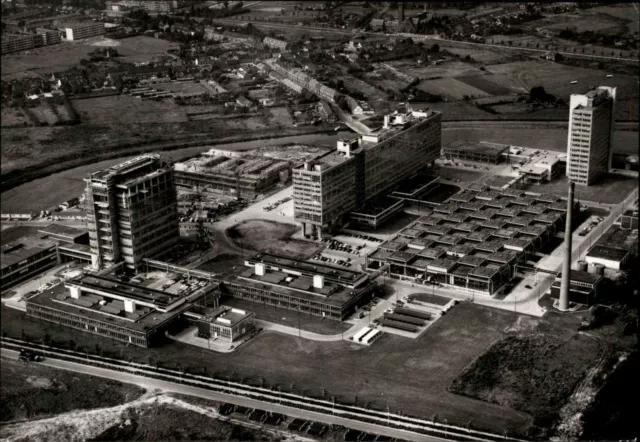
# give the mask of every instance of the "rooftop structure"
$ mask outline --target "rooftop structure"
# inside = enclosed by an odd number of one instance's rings
[[[220,338],[228,342],[234,342],[238,340],[254,329],[254,313],[226,306],[221,306],[216,309],[201,316],[198,320],[198,329],[201,334],[208,337]]]
[[[62,242],[88,244],[88,230],[79,229],[60,224],[54,224],[49,225],[37,231],[42,235],[46,235],[51,239],[57,240]]]
[[[1,266],[1,286],[2,290],[19,283],[45,270],[54,266],[58,263],[57,244],[53,240],[34,237],[23,237],[16,241],[5,244],[1,248],[0,262]]]
[[[587,263],[594,265],[596,264],[600,264],[608,268],[616,270],[622,270],[630,257],[630,251],[625,249],[611,247],[599,245],[594,245],[588,252],[585,259]]]
[[[442,152],[445,157],[449,159],[456,159],[466,161],[470,161],[494,164],[498,164],[502,159],[502,154],[509,150],[509,145],[484,142],[461,141],[452,142],[446,146],[443,147]]]

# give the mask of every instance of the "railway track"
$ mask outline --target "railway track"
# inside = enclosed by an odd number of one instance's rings
[[[506,436],[452,425],[448,425],[419,418],[388,412],[368,409],[356,406],[340,404],[330,400],[312,398],[290,393],[271,390],[267,388],[251,386],[237,382],[218,379],[130,362],[36,344],[11,338],[1,338],[0,343],[3,348],[16,351],[23,349],[33,350],[48,358],[64,360],[80,364],[95,366],[132,374],[206,389],[218,392],[315,412],[378,425],[435,437],[459,441],[473,441],[492,442],[506,440]],[[516,441],[519,439],[507,438]]]

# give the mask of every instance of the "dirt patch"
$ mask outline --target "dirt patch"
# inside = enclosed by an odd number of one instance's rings
[[[317,253],[321,248],[317,243],[291,238],[300,228],[299,226],[274,222],[265,220],[250,220],[241,223],[227,230],[227,235],[233,240],[235,244],[242,248],[258,252],[278,254],[296,259],[307,259]]]
[[[547,427],[557,419],[559,410],[569,399],[572,393],[589,368],[597,363],[601,350],[597,341],[587,336],[576,334],[567,338],[539,334],[522,337],[508,337],[496,343],[450,384],[450,391],[484,401],[501,405],[529,413],[540,423]],[[523,324],[519,323],[514,326],[519,329]]]

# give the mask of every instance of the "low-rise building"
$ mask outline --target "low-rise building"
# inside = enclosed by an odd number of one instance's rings
[[[22,282],[55,266],[59,261],[57,250],[57,243],[51,239],[36,237],[24,237],[17,240],[1,246],[0,265],[0,286],[2,290],[6,289]]]
[[[639,225],[638,220],[639,214],[638,210],[627,210],[620,216],[620,225],[622,229],[629,230],[637,230]]]
[[[197,321],[199,334],[204,337],[209,338],[219,339],[230,343],[235,342],[251,333],[254,329],[254,320],[255,314],[247,311],[229,307],[223,305],[211,312],[201,316]],[[188,314],[193,316],[193,313]]]
[[[602,276],[578,270],[571,270],[569,294],[569,302],[587,305],[592,305],[597,297],[599,288],[604,278]],[[558,300],[560,295],[562,280],[561,274],[558,274],[551,288],[551,298]]]
[[[264,44],[269,47],[281,50],[281,51],[285,51],[288,44],[286,41],[277,39],[270,37],[265,37],[263,41]]]
[[[630,257],[630,253],[629,250],[623,249],[600,245],[594,245],[588,252],[585,259],[587,263],[593,265],[600,264],[607,268],[617,270],[623,269]]]
[[[466,161],[483,162],[481,163],[498,164],[502,159],[502,155],[509,150],[509,145],[483,142],[459,141],[455,141],[442,148],[442,154],[448,159],[456,159]]]

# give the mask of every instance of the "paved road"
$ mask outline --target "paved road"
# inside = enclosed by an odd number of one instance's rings
[[[440,438],[418,434],[338,417],[255,400],[212,391],[204,389],[146,377],[122,373],[117,371],[84,365],[71,362],[51,359],[47,359],[39,364],[55,368],[62,369],[137,385],[149,389],[156,389],[219,401],[223,401],[247,407],[260,409],[283,414],[288,416],[331,424],[336,424],[362,431],[415,441],[426,442],[440,442],[446,440]],[[0,352],[1,356],[12,359],[18,359],[18,352],[2,348]]]
[[[518,47],[485,43],[476,43],[446,39],[435,36],[418,34],[404,33],[390,34],[393,36],[408,37],[419,41],[432,40],[438,42],[446,42],[452,44],[458,44],[500,49],[505,50],[526,51],[540,53],[556,52],[567,56],[606,60],[628,61],[637,63],[638,59],[586,54],[581,54],[570,52],[558,51],[555,49],[538,49]],[[217,23],[236,25],[242,22],[248,22],[253,24],[258,27],[278,29],[280,30],[284,28],[295,29],[305,32],[319,32],[353,36],[354,35],[384,36],[384,34],[377,32],[368,32],[362,31],[344,30],[326,27],[304,26],[292,25],[280,23],[272,23],[247,19],[237,20],[219,19],[212,20]]]

